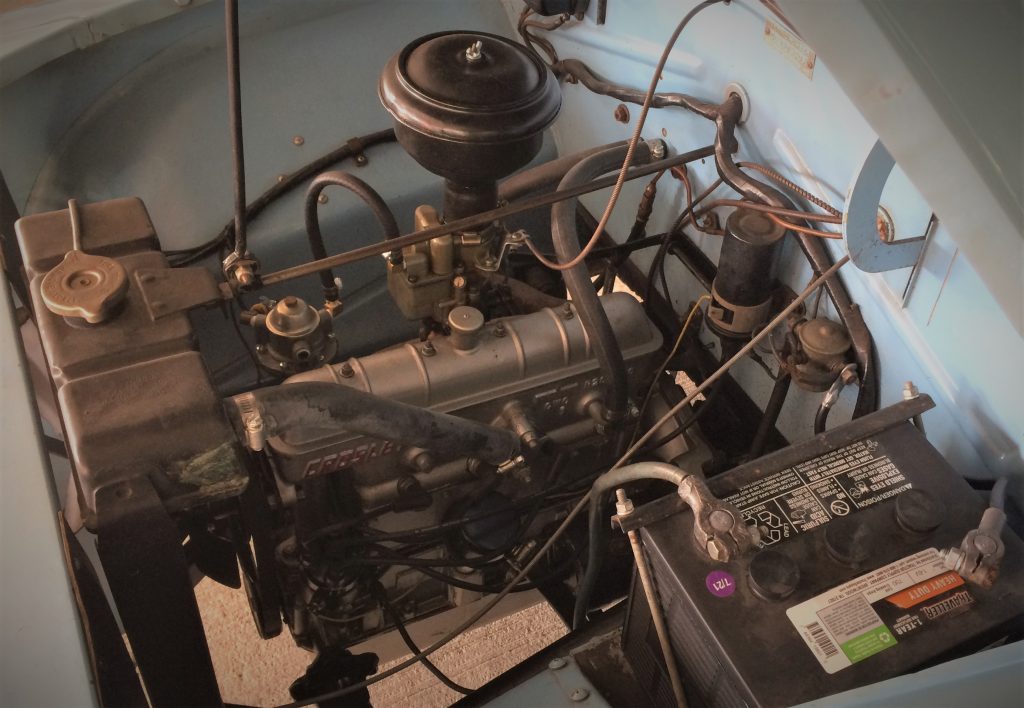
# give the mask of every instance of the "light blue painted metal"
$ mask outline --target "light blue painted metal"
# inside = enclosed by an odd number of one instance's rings
[[[57,526],[58,496],[45,453],[42,449],[40,423],[15,321],[8,287],[0,288],[0,390],[3,411],[0,417],[0,445],[4,458],[0,470],[0,658],[0,704],[28,708],[58,706],[81,708],[97,705],[81,623],[64,562],[64,553]]]
[[[582,672],[573,658],[569,656],[564,659],[565,665],[560,668],[548,668],[487,703],[491,708],[521,708],[525,706],[532,706],[548,708],[612,708],[600,694]],[[638,706],[642,701],[642,697],[638,696]]]
[[[915,266],[920,256],[926,240],[923,236],[891,242],[882,241],[878,231],[878,213],[885,184],[895,165],[895,161],[880,140],[873,145],[859,171],[848,194],[843,224],[843,232],[852,262],[862,271],[875,273]]]
[[[984,706],[988,708],[1016,707],[1024,703],[1024,673],[1020,670],[1024,660],[1024,643],[1019,642],[981,652],[928,669],[800,705],[799,708],[829,708],[898,706],[902,708],[938,708],[957,706]]]

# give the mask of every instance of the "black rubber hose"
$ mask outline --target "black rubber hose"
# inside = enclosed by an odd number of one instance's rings
[[[383,198],[368,184],[352,174],[340,171],[332,171],[318,175],[309,185],[305,200],[305,224],[311,252],[315,261],[328,257],[320,227],[318,213],[318,200],[324,189],[329,186],[340,186],[359,196],[372,210],[383,230],[385,240],[396,238],[401,234],[396,219]],[[326,301],[338,300],[339,293],[331,269],[326,269],[319,273]]]
[[[565,283],[585,331],[593,343],[593,350],[605,379],[605,406],[607,419],[613,422],[622,419],[626,408],[628,395],[628,383],[625,365],[619,345],[592,283],[586,263],[581,263],[563,273]],[[581,252],[576,223],[577,199],[573,198],[555,204],[552,209],[552,240],[556,254],[562,262],[570,261]],[[621,167],[627,151],[627,145],[619,145],[585,158],[569,171],[559,185],[559,189],[568,189]],[[637,147],[633,160],[634,165],[648,164],[651,159],[650,145],[641,142]]]
[[[561,157],[555,159],[525,170],[511,176],[500,184],[498,190],[499,200],[512,202],[537,192],[544,191],[549,191],[557,187],[568,171],[574,167],[582,160],[594,154],[613,147],[626,146],[626,140],[599,146]]]
[[[517,435],[510,431],[380,397],[343,385],[324,382],[301,382],[259,389],[228,399],[231,416],[241,437],[245,438],[245,417],[254,410],[261,411],[269,435],[279,435],[291,430],[310,429],[338,429],[406,446],[424,448],[451,459],[464,456],[479,459],[486,463],[497,465],[520,455],[520,443]]]
[[[283,176],[245,208],[245,220],[249,224],[278,199],[299,187],[302,183],[320,173],[327,168],[349,158],[355,158],[358,164],[366,164],[367,160],[363,152],[365,148],[384,143],[395,142],[395,137],[393,128],[358,137],[354,137],[338,148],[301,167],[298,170]],[[223,244],[232,242],[234,238],[234,221],[232,220],[223,227],[216,237],[198,246],[185,249],[164,251],[174,259],[173,267],[179,267],[194,263],[217,251]]]
[[[787,372],[780,371],[752,441],[749,454],[752,459],[762,456],[771,430],[776,424],[789,391],[792,378]]]
[[[678,485],[690,475],[682,470],[666,463],[654,462],[640,462],[609,471],[598,478],[593,484],[590,491],[588,524],[589,528],[588,560],[584,575],[578,587],[573,620],[573,629],[577,629],[585,623],[590,600],[596,587],[608,541],[609,529],[608,518],[605,512],[605,506],[608,495],[616,488],[632,482],[650,479],[661,479]]]

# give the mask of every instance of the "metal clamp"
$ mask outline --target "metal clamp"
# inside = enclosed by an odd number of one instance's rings
[[[955,571],[967,580],[988,589],[993,585],[998,575],[1000,563],[1006,549],[1001,538],[1001,534],[1006,518],[1004,511],[996,507],[989,507],[983,514],[978,528],[967,533],[959,548],[950,548],[944,553],[943,560],[946,567]]]
[[[714,561],[728,561],[738,557],[755,548],[760,540],[760,535],[756,528],[747,525],[738,509],[731,504],[715,497],[710,491],[702,478],[692,475],[682,481],[678,488],[678,496],[692,509],[694,516],[693,534],[699,546],[704,549]]]

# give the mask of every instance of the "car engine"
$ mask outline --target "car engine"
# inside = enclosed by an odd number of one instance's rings
[[[730,2],[700,2],[668,41],[648,90],[611,81],[548,39],[606,3],[526,1],[516,39],[471,29],[451,29],[413,38],[381,68],[375,89],[392,125],[281,177],[255,203],[246,198],[237,1],[226,0],[227,89],[233,159],[234,218],[211,242],[172,250],[140,197],[92,200],[85,194],[19,218],[13,284],[42,343],[37,360],[56,401],[54,440],[64,443],[72,472],[64,519],[94,534],[103,574],[151,705],[222,705],[192,586],[202,576],[245,592],[258,633],[264,640],[288,632],[313,662],[289,689],[297,705],[364,705],[378,657],[356,647],[397,630],[420,661],[434,648],[416,647],[404,625],[430,618],[455,634],[490,611],[511,612],[507,597],[535,592],[577,630],[630,597],[624,641],[633,673],[649,675],[651,705],[681,705],[683,684],[698,685],[707,705],[784,705],[784,698],[740,677],[723,689],[717,678],[743,653],[752,618],[721,651],[692,639],[733,582],[754,616],[782,632],[786,621],[753,614],[764,602],[781,602],[812,577],[816,593],[896,561],[881,547],[833,565],[812,543],[854,554],[836,530],[862,493],[880,508],[862,515],[874,529],[892,526],[889,548],[927,556],[951,583],[972,583],[973,603],[1002,603],[947,650],[1017,635],[1023,598],[1007,589],[1021,559],[1021,544],[986,505],[948,517],[940,527],[918,459],[953,469],[924,441],[921,415],[932,400],[908,383],[896,408],[882,407],[880,357],[860,306],[837,272],[870,270],[868,250],[895,243],[889,214],[852,190],[843,212],[743,152],[737,132],[750,119],[752,99],[738,82],[713,99],[663,90],[673,79],[665,68],[673,43],[696,13]],[[806,494],[823,501],[806,519],[745,492],[764,478],[856,456],[872,434],[897,451],[896,425],[920,456],[891,455],[903,472]],[[546,137],[569,90],[614,102],[629,139],[556,154]],[[436,198],[397,213],[361,173],[379,146],[394,143],[433,176]],[[280,196],[302,190],[304,244],[289,241],[287,267],[263,251],[251,223]],[[375,329],[372,316],[356,333],[345,324],[358,295],[339,275],[354,264],[377,266],[375,282],[404,322]],[[320,219],[331,194],[357,197],[376,241],[338,252]],[[776,425],[792,388],[810,408],[818,447],[791,447]],[[649,112],[686,112],[686,141],[643,129]],[[660,191],[681,187],[675,224],[656,234],[651,218]],[[756,403],[731,371],[735,365],[771,378],[768,400]],[[828,239],[852,239],[855,224],[869,223],[869,245],[835,258]],[[97,679],[101,695],[136,696],[122,676]],[[211,366],[210,353],[240,341],[245,351],[222,369]],[[608,231],[612,208],[631,213],[632,229],[615,239]],[[799,536],[800,570],[777,558],[782,541]],[[693,280],[700,297],[673,299],[671,279]],[[806,288],[791,288],[791,261],[809,267]],[[953,505],[960,486],[946,477],[934,495]],[[802,701],[867,682],[809,688]],[[829,431],[828,415],[837,405],[854,418]],[[606,210],[592,213],[580,198],[599,193]],[[792,653],[828,650],[807,635]],[[977,532],[999,539],[999,551],[975,544]],[[893,663],[889,677],[928,663]],[[721,243],[712,261],[696,241]],[[656,253],[643,270],[631,257]],[[645,185],[637,201],[624,185]]]

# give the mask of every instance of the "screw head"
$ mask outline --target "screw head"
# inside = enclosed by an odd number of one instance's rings
[[[326,204],[329,200],[328,196],[324,193],[321,193],[318,197],[318,203],[322,204]]]
[[[584,688],[577,688],[572,691],[570,695],[570,699],[574,702],[581,702],[586,701],[590,694],[590,691]]]
[[[616,121],[622,123],[628,123],[630,119],[630,113],[628,108],[625,104],[621,103],[614,110],[613,116]]]
[[[558,670],[564,668],[567,664],[567,660],[561,657],[556,657],[549,662],[549,669],[554,670]]]
[[[304,144],[304,140],[303,136],[299,135],[295,135],[292,139],[292,143],[296,146],[300,146]]]

